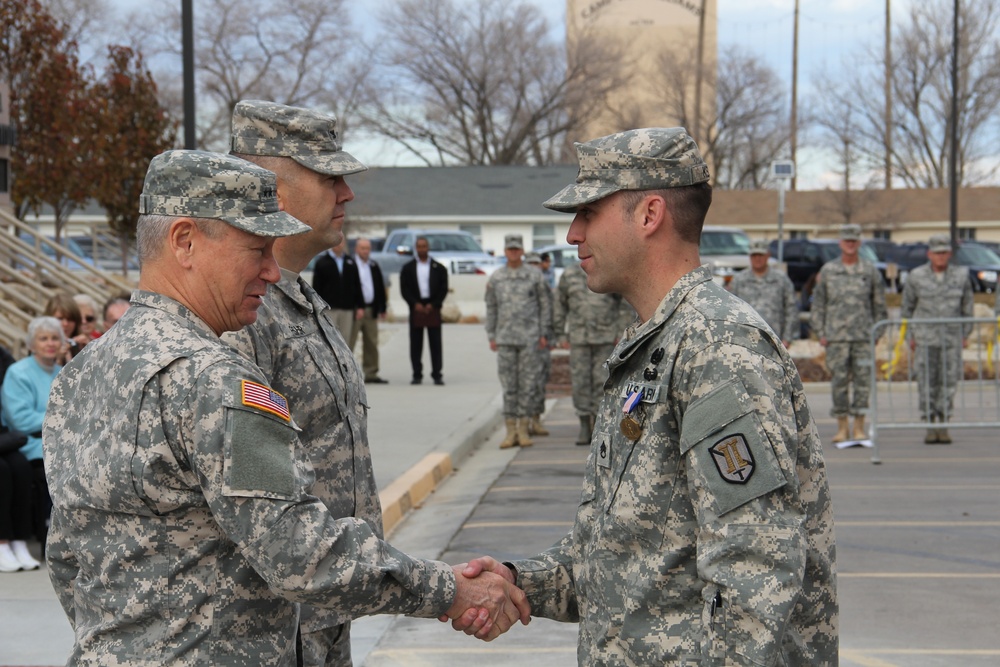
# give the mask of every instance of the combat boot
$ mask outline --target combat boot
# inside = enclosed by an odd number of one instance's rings
[[[936,444],[939,442],[938,429],[934,428],[928,428],[924,440],[924,444]],[[935,417],[931,416],[930,420],[932,423],[935,421]]]
[[[549,432],[542,424],[540,420],[540,415],[533,415],[529,424],[529,434],[533,435],[548,436]]]
[[[592,437],[592,430],[591,415],[584,415],[579,417],[580,425],[580,431],[576,440],[576,445],[590,445]]]
[[[867,434],[865,428],[865,417],[862,415],[856,415],[854,422],[853,438],[856,440],[863,440],[867,439]]]
[[[506,418],[505,420],[506,434],[504,439],[500,444],[500,448],[504,449],[512,447],[518,444],[516,425],[516,419],[512,418]]]
[[[832,440],[833,443],[837,443],[845,441],[849,439],[849,420],[848,416],[837,416],[838,425],[838,429]]]
[[[530,417],[520,417],[517,422],[517,440],[521,447],[527,447],[533,445],[533,442],[529,434]]]
[[[937,442],[940,444],[951,444],[952,440],[950,437],[946,428],[939,428],[937,431]],[[946,421],[946,419],[940,418],[939,420],[943,425]]]

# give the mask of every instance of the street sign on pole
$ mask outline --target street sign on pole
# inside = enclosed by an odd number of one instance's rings
[[[787,183],[795,177],[795,163],[790,160],[776,160],[771,162],[770,167],[770,175],[778,180],[778,191],[779,195],[778,214],[778,222],[777,255],[776,260],[780,265],[783,261],[783,229],[785,202],[785,191]]]

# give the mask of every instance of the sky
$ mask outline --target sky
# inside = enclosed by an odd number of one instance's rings
[[[800,0],[799,23],[799,99],[800,109],[810,93],[809,81],[822,71],[835,73],[843,68],[846,56],[875,46],[881,51],[885,27],[885,3],[877,0]],[[785,83],[784,95],[790,97],[792,71],[793,33],[795,0],[717,0],[717,31],[719,50],[735,45],[753,52],[764,59]],[[799,148],[798,187],[802,189],[820,188],[836,183],[830,170],[832,161],[805,148]],[[365,146],[352,146],[351,151],[368,164],[383,166],[416,164],[401,150],[395,150],[381,142],[367,142]],[[368,0],[350,3],[354,24],[366,33],[375,33],[378,13],[395,0]],[[558,0],[530,0],[539,7],[557,33],[565,33],[565,2]],[[903,18],[914,0],[892,0],[891,10],[894,24]],[[111,5],[124,14],[127,10],[142,6],[146,0],[110,0]]]

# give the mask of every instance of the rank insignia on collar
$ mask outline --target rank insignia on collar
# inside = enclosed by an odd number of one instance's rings
[[[711,454],[716,467],[722,478],[728,482],[736,484],[746,484],[750,479],[755,469],[755,462],[746,440],[742,434],[733,434],[723,438],[708,449]]]
[[[657,348],[651,355],[650,361],[653,365],[657,365],[663,360],[665,353],[664,348]]]

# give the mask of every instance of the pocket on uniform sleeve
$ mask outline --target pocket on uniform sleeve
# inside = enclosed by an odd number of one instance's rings
[[[224,477],[224,494],[231,496],[284,499],[294,499],[298,494],[295,469],[294,452],[296,432],[288,423],[257,412],[230,407],[227,412]]]
[[[781,487],[786,483],[769,439],[752,407],[743,383],[737,377],[690,404],[683,417],[680,441],[681,453],[688,457],[688,464],[695,483],[703,486],[706,494],[710,497],[715,513],[720,516],[752,500]]]

